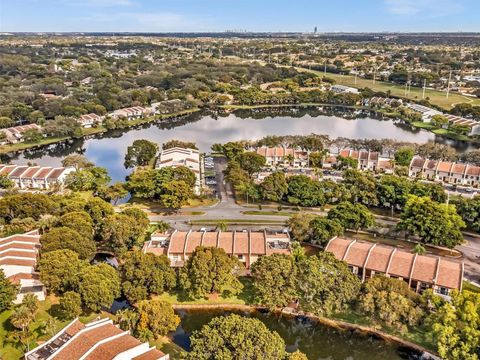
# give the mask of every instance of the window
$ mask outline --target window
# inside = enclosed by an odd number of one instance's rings
[[[449,289],[445,287],[439,287],[435,289],[435,292],[442,295],[449,295]]]
[[[242,261],[244,260],[244,255],[238,255],[238,259]]]

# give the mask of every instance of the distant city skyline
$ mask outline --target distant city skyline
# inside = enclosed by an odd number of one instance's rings
[[[282,0],[74,0],[0,0],[0,32],[222,32],[228,30],[243,30],[255,32],[313,32],[315,27],[321,32],[480,32],[480,0],[344,0],[330,1],[298,0],[294,1]]]

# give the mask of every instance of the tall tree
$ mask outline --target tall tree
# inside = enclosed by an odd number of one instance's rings
[[[87,266],[87,262],[82,261],[77,253],[71,250],[66,249],[62,250],[57,250],[45,253],[43,253],[39,261],[40,278],[45,285],[49,292],[60,293],[77,288],[79,281],[79,276],[82,269]]]
[[[170,260],[165,256],[157,256],[153,254],[144,254],[140,251],[128,252],[123,259],[120,269],[122,280],[122,286],[123,292],[127,298],[131,303],[135,303],[141,300],[145,300],[151,293],[160,295],[165,291],[172,289],[176,283],[176,276],[174,271],[170,265]]]
[[[2,312],[10,307],[15,299],[19,290],[17,285],[16,285],[6,278],[3,270],[0,268],[0,312]]]
[[[62,166],[67,167],[74,167],[77,171],[83,169],[89,168],[94,166],[94,164],[87,159],[84,155],[80,154],[70,154],[65,157],[62,161]]]
[[[58,221],[58,226],[63,227],[67,227],[74,230],[82,236],[89,239],[93,239],[94,231],[93,226],[93,222],[90,216],[87,212],[83,211],[76,211],[72,212],[62,215]]]
[[[68,291],[60,298],[59,305],[60,311],[64,319],[72,319],[77,317],[81,314],[82,310],[81,295],[73,291]]]
[[[414,149],[410,147],[403,147],[398,149],[395,153],[394,157],[395,161],[396,164],[402,166],[409,166],[412,159],[415,153]]]
[[[78,291],[81,296],[83,304],[89,309],[93,311],[99,311],[103,307],[109,308],[112,304],[115,298],[120,297],[120,280],[117,271],[111,266],[105,263],[101,263],[96,265],[92,265],[84,268],[79,275],[80,280],[78,288]]]
[[[237,259],[227,255],[223,249],[212,247],[197,247],[180,271],[179,278],[180,285],[191,298],[202,298],[209,294],[220,293],[228,289],[234,293],[242,289],[242,285],[233,272],[242,265]]]
[[[239,163],[240,167],[244,170],[251,176],[254,174],[259,172],[266,163],[266,159],[264,156],[260,155],[255,152],[243,152],[237,156],[235,160]]]
[[[139,317],[136,329],[136,333],[145,333],[146,330],[153,335],[153,338],[157,338],[161,336],[165,336],[169,331],[175,331],[180,322],[180,318],[175,313],[170,303],[160,300],[144,300],[139,303],[138,308]]]
[[[67,249],[74,251],[79,255],[80,259],[92,260],[96,252],[96,247],[95,243],[91,238],[80,235],[78,232],[67,227],[57,227],[59,228],[54,228],[41,236],[40,241],[42,245],[42,253],[46,253],[51,251]]]
[[[336,220],[332,220],[327,218],[321,217],[317,217],[311,220],[309,226],[310,230],[310,242],[317,245],[325,246],[329,240],[336,236],[342,235],[344,231],[342,224]]]
[[[418,197],[412,194],[409,198],[401,215],[401,221],[397,224],[398,228],[404,230],[409,234],[418,236],[423,242],[435,245],[445,246],[451,248],[455,247],[463,242],[463,236],[460,230],[465,227],[465,223],[457,213],[454,205],[442,204],[436,202],[427,197]]]
[[[148,165],[151,160],[155,157],[158,151],[158,145],[150,141],[144,139],[140,139],[134,141],[132,145],[127,148],[127,153],[125,156],[125,160],[124,164],[126,168],[138,166],[144,166]]]
[[[345,310],[348,304],[352,302],[357,296],[360,289],[361,283],[357,276],[352,273],[345,262],[337,260],[333,254],[329,253],[321,253],[315,256],[305,258],[298,266],[297,287],[300,305],[303,310],[322,316],[327,315]]]
[[[374,217],[367,207],[362,204],[357,203],[353,204],[349,202],[342,202],[329,211],[328,215],[328,219],[335,220],[341,224],[344,229],[358,230],[361,228],[369,228],[375,224]]]
[[[296,298],[296,277],[297,269],[292,256],[280,254],[272,254],[274,255],[261,257],[251,266],[251,273],[254,281],[253,283],[256,296],[260,304],[265,305],[272,309],[279,307],[285,307]]]
[[[281,200],[288,191],[288,187],[285,176],[284,172],[274,172],[265,178],[260,185],[260,192],[263,199],[277,202]]]
[[[260,320],[240,316],[235,314],[232,314],[224,317],[217,317],[213,319],[199,330],[195,331],[191,337],[191,349],[186,358],[190,360],[229,359],[258,360],[277,360],[282,359],[286,356],[285,347],[285,343],[278,333],[270,331]]]

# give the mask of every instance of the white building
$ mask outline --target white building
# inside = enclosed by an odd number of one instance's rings
[[[0,176],[4,176],[13,181],[16,187],[22,189],[38,189],[47,190],[58,186],[63,187],[68,174],[76,170],[72,167],[67,168],[63,167],[50,167],[30,166],[8,165],[0,164]]]
[[[347,93],[358,94],[359,92],[360,91],[356,88],[346,86],[342,85],[339,85],[335,84],[337,85],[332,85],[330,88],[331,91],[337,93]]]
[[[89,360],[168,360],[170,356],[153,347],[151,347],[148,342],[141,342],[135,338],[127,331],[121,330],[118,326],[114,325],[111,319],[106,318],[83,324],[77,317],[64,328],[49,340],[25,354],[24,360],[45,360],[49,359],[64,360],[78,360],[82,359]]]
[[[166,167],[178,167],[182,166],[186,167],[194,172],[196,177],[196,182],[194,190],[196,194],[200,194],[201,186],[202,184],[201,179],[201,175],[200,154],[198,150],[189,148],[185,149],[185,148],[174,147],[169,149],[163,150],[161,151],[156,164],[156,168],[159,169]]]
[[[42,128],[39,125],[35,124],[26,124],[28,125],[24,125],[13,127],[2,129],[0,129],[6,136],[6,141],[2,142],[5,143],[10,143],[12,144],[17,143],[23,141],[23,135],[26,131],[31,130],[37,130],[38,132],[42,132]]]
[[[23,234],[18,234],[0,239],[0,267],[8,279],[14,283],[18,284],[20,288],[15,303],[20,303],[25,295],[29,293],[36,295],[39,301],[45,300],[45,292],[43,283],[39,279],[38,273],[35,271],[40,244],[40,233],[36,230]]]
[[[137,107],[132,107],[114,110],[114,111],[110,113],[110,115],[113,119],[124,118],[131,120],[135,119],[142,118],[147,115],[150,111],[144,107],[136,106]]]
[[[101,124],[104,118],[105,117],[92,113],[89,114],[81,115],[77,120],[81,126],[85,128],[89,128],[96,124]]]
[[[437,110],[421,105],[413,103],[409,103],[407,106],[411,109],[415,111],[420,113],[422,117],[422,121],[425,122],[431,122],[433,116],[438,115],[443,115],[443,113]]]

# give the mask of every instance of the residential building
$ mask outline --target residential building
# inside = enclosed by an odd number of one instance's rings
[[[307,167],[309,164],[309,153],[306,151],[285,147],[261,147],[251,151],[257,151],[257,154],[264,156],[266,159],[266,164],[269,166],[282,166],[303,167]]]
[[[96,124],[101,124],[104,118],[105,117],[92,113],[89,114],[81,115],[77,120],[81,126],[85,128],[89,128]]]
[[[201,170],[200,153],[197,149],[174,147],[166,150],[162,150],[157,160],[155,168],[160,169],[166,167],[177,167],[182,166],[186,167],[194,172],[196,177],[196,181],[195,185],[194,190],[197,195],[200,194],[201,189],[202,185],[201,177],[202,173]]]
[[[72,167],[55,167],[26,166],[12,165],[6,165],[0,164],[0,176],[4,176],[13,181],[16,187],[22,189],[38,189],[47,190],[58,186],[63,187],[68,174],[76,170]]]
[[[108,318],[93,321],[85,325],[76,318],[49,340],[23,355],[25,360],[81,360],[165,360],[169,360],[169,355],[162,352],[154,347],[151,347],[148,342],[141,342],[129,334],[129,332],[121,330],[118,326],[114,325],[112,320]]]
[[[326,246],[325,251],[332,253],[339,260],[345,261],[352,272],[357,275],[363,282],[376,275],[380,274],[405,281],[413,291],[420,293],[425,290],[431,288],[438,295],[449,296],[452,290],[461,290],[464,271],[464,264],[444,257],[414,254],[398,248],[380,244],[335,237]]]
[[[358,94],[359,92],[360,91],[356,88],[346,86],[342,85],[335,84],[334,86],[333,84],[330,88],[331,91],[337,93],[347,93]]]
[[[14,144],[23,141],[23,135],[26,131],[31,130],[36,130],[40,132],[42,131],[42,129],[39,125],[35,124],[29,124],[25,125],[18,126],[2,129],[0,129],[6,136],[6,140],[2,142],[4,143],[2,144],[9,143]]]
[[[379,153],[375,152],[360,150],[361,151],[345,149],[340,151],[339,155],[343,157],[348,157],[357,160],[358,164],[358,170],[366,170],[377,171],[379,167],[379,163],[382,162],[382,168],[385,169],[388,167],[387,162],[392,161],[389,158],[381,157]]]
[[[438,115],[443,115],[443,113],[437,110],[421,105],[413,103],[409,103],[407,106],[411,109],[415,111],[420,113],[422,117],[422,121],[425,122],[431,122],[433,116]]]
[[[409,177],[418,177],[427,180],[469,186],[476,186],[480,185],[480,167],[464,163],[458,163],[452,162],[431,160],[416,156],[412,160],[409,167]]]
[[[145,108],[138,106],[135,107],[132,107],[120,109],[115,110],[109,114],[113,119],[126,118],[126,119],[131,120],[142,118],[151,112]]]
[[[145,242],[142,252],[147,253],[152,253],[158,255],[165,255],[171,260],[171,265],[176,267],[183,266],[188,259],[197,247],[201,246],[208,247],[215,247],[224,249],[227,254],[235,256],[244,264],[247,269],[260,257],[276,253],[285,254],[291,254],[290,243],[290,237],[288,233],[279,232],[231,231],[224,232],[220,231],[215,232],[211,231],[178,231],[176,230],[170,233],[153,233],[150,241]]]
[[[35,230],[27,233],[13,235],[0,239],[0,269],[2,269],[6,277],[11,281],[19,285],[19,291],[15,303],[20,303],[25,295],[30,293],[36,295],[39,300],[45,300],[45,291],[43,283],[39,280],[39,276],[36,270],[36,266],[40,245],[40,236],[39,231]]]

